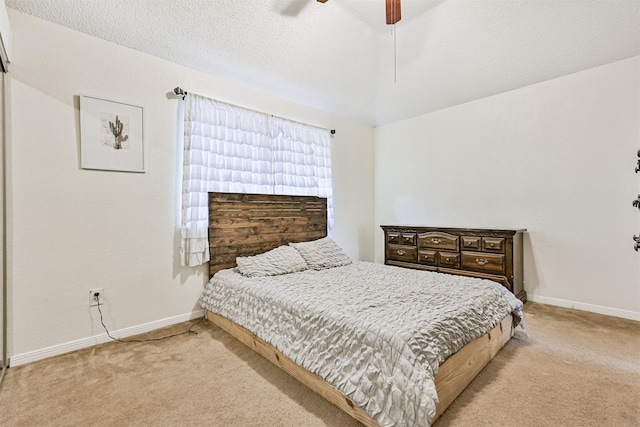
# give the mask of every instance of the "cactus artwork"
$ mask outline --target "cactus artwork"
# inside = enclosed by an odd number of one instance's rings
[[[113,148],[119,150],[123,148],[122,143],[128,140],[128,135],[122,135],[124,126],[122,120],[121,122],[119,118],[116,114],[115,120],[115,124],[114,122],[109,121],[109,126],[110,130],[113,135],[114,139]]]
[[[142,107],[88,96],[80,95],[80,143],[81,167],[85,169],[106,170],[132,172],[145,172],[145,156],[143,134],[143,111]]]

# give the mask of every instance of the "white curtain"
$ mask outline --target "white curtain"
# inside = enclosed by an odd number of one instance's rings
[[[330,134],[328,130],[276,117],[271,117],[270,124],[273,152],[273,160],[274,190],[275,194],[300,195],[309,195],[327,198],[328,224],[330,229],[333,225],[332,182],[331,165]]]
[[[329,227],[333,224],[330,137],[328,130],[274,117],[193,94],[186,97],[184,127],[183,178],[182,184],[181,265],[197,266],[209,261],[208,234],[208,191],[227,192],[302,195],[313,195],[327,198]]]

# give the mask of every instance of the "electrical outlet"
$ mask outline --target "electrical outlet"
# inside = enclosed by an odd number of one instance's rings
[[[100,306],[104,304],[104,293],[103,288],[98,288],[94,289],[90,289],[89,294],[90,292],[90,300],[89,305],[90,307],[95,306],[97,306],[99,301]]]

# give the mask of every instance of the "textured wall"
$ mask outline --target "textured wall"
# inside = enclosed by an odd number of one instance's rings
[[[373,260],[373,128],[275,98],[145,54],[104,41],[10,10],[14,39],[14,57],[11,74],[10,189],[10,283],[12,294],[11,355],[34,351],[103,333],[96,311],[88,308],[88,289],[103,286],[107,303],[104,309],[106,322],[114,331],[191,312],[207,279],[206,268],[181,268],[178,261],[177,218],[176,139],[178,100],[167,98],[167,93],[176,86],[217,99],[338,131],[333,141],[335,212],[334,237],[352,257]],[[80,93],[143,106],[144,110],[144,132],[147,172],[143,174],[83,170],[79,168],[79,117],[77,97]]]
[[[376,224],[403,224],[465,227],[526,228],[529,232],[525,240],[525,289],[533,299],[640,319],[640,255],[632,250],[632,235],[640,231],[640,214],[630,204],[640,190],[640,177],[633,172],[639,141],[639,58],[636,57],[378,128],[376,134],[375,156]],[[376,260],[383,260],[382,230],[376,233]]]

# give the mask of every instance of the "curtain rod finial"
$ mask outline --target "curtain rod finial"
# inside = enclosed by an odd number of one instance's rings
[[[181,95],[183,100],[186,98],[187,92],[182,89],[183,88],[177,87],[172,91],[177,95],[179,96]]]

